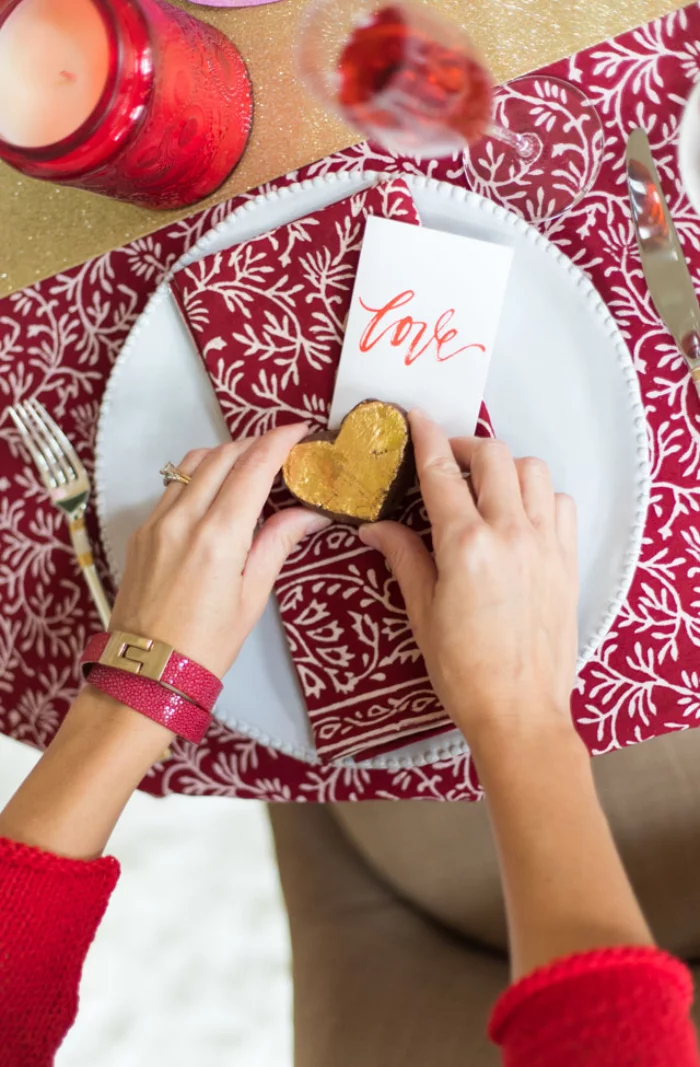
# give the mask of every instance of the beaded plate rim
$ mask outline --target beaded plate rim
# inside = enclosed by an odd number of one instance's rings
[[[116,556],[107,533],[107,508],[103,489],[104,441],[104,423],[112,402],[116,382],[128,361],[144,324],[169,293],[169,282],[175,272],[205,256],[222,232],[229,229],[234,220],[258,210],[262,205],[271,201],[290,198],[319,186],[338,185],[342,197],[344,185],[352,185],[358,192],[376,182],[403,179],[412,188],[430,189],[438,195],[463,202],[508,224],[519,234],[551,256],[568,273],[607,333],[622,370],[636,437],[635,513],[622,568],[614,592],[610,597],[592,634],[578,654],[577,673],[585,666],[605,638],[629,592],[640,556],[651,490],[651,480],[646,419],[638,376],[629,349],[612,314],[588,276],[548,238],[520,217],[468,189],[425,176],[397,172],[361,171],[353,170],[321,175],[275,189],[268,189],[241,204],[199,238],[172,266],[151,297],[130,332],[111,370],[100,407],[95,449],[95,500],[100,532],[110,570],[115,579],[119,577]],[[393,757],[389,754],[366,759],[346,757],[328,761],[329,765],[395,771],[452,760],[470,754],[466,740],[442,741],[436,737],[434,746],[415,756]],[[321,764],[315,748],[282,741],[259,729],[232,716],[218,715],[219,720],[236,732],[259,743],[309,764]]]

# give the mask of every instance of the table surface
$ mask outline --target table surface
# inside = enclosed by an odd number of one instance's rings
[[[250,144],[239,167],[220,190],[198,207],[217,203],[357,141],[355,133],[317,107],[301,85],[296,71],[294,44],[306,0],[284,0],[257,8],[223,11],[175,0],[176,5],[221,28],[238,44],[251,73],[255,95],[255,124]],[[145,210],[90,194],[26,178],[0,163],[0,215],[1,223],[0,297],[157,229],[169,221],[190,215],[195,208],[166,213]],[[484,55],[497,81],[507,80],[682,6],[675,0],[471,0],[430,0],[430,6],[466,26]]]
[[[624,148],[631,125],[640,122],[652,132],[651,143],[694,277],[700,278],[700,220],[686,202],[679,177],[676,139],[681,113],[697,77],[697,42],[700,38],[700,0],[687,8],[548,66],[541,73],[585,85],[606,127],[606,157],[593,194],[544,229],[566,255],[585,270],[629,340],[647,409],[654,482],[642,552],[631,591],[597,654],[580,675],[573,697],[573,712],[583,738],[593,755],[700,724],[698,581],[700,562],[700,405],[675,347],[650,303],[631,230],[624,181]],[[52,411],[88,464],[93,458],[95,425],[104,387],[117,354],[163,273],[222,214],[244,201],[240,198],[193,215],[186,223],[166,223],[159,233],[0,301],[0,354],[4,352],[0,413],[2,515],[0,520],[0,731],[43,748],[49,742],[76,690],[76,662],[88,636],[99,624],[69,547],[67,530],[43,492],[4,407],[12,400],[35,395]],[[170,758],[152,769],[142,787],[153,793],[185,792],[273,800],[446,799],[473,800],[479,795],[473,767],[466,756],[411,768],[391,763],[380,771],[302,762],[250,740],[215,722],[201,747],[176,740]],[[362,167],[412,173],[426,168],[361,146],[349,148],[301,170],[300,177]],[[458,159],[428,162],[433,177],[463,183],[464,175]],[[91,536],[100,551],[91,509]],[[295,178],[283,177],[275,184],[282,188]]]

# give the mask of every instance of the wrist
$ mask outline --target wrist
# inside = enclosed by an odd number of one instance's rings
[[[547,760],[569,758],[589,762],[589,754],[577,731],[569,714],[553,708],[549,713],[543,714],[540,709],[529,714],[527,709],[519,708],[517,714],[511,717],[495,716],[481,723],[477,729],[471,731],[467,741],[481,777],[493,766],[527,762],[540,774]]]
[[[92,635],[79,660],[91,687],[175,732],[186,740],[199,744],[209,728],[212,710],[222,689],[221,678],[166,643],[144,635],[115,630]]]
[[[530,812],[548,812],[552,806],[564,805],[572,801],[576,804],[587,804],[595,799],[595,790],[589,753],[576,731],[555,728],[545,733],[523,735],[514,742],[511,737],[498,746],[492,736],[488,743],[475,748],[472,753],[478,776],[490,809],[508,810],[512,812],[523,806]]]
[[[83,687],[66,717],[62,730],[68,727],[71,732],[88,735],[95,744],[125,747],[132,752],[142,754],[144,761],[150,757],[150,763],[157,761],[177,735],[161,723],[148,718],[137,711],[86,683]]]
[[[154,763],[160,759],[175,735],[166,728],[86,685],[79,694],[46,752],[0,816],[0,835],[64,856],[89,860],[101,854],[117,818],[131,795]]]

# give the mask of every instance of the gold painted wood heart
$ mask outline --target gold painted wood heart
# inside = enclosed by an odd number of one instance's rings
[[[409,427],[405,412],[395,405],[376,400],[365,400],[350,411],[337,431],[310,435],[292,449],[283,469],[284,482],[290,491],[302,504],[339,521],[357,524],[379,521],[389,516],[413,481],[414,465]]]

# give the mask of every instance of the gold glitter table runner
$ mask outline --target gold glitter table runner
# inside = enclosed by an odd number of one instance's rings
[[[295,53],[298,25],[307,0],[287,0],[254,9],[216,10],[176,0],[176,5],[219,27],[237,43],[250,70],[255,92],[255,122],[251,143],[238,169],[216,194],[196,207],[169,213],[149,211],[86,193],[28,179],[0,162],[0,296],[149,233],[208,204],[214,204],[357,141],[358,135],[317,107],[301,86],[296,70]],[[683,6],[675,0],[427,0],[432,7],[467,27],[498,81],[504,81]]]

